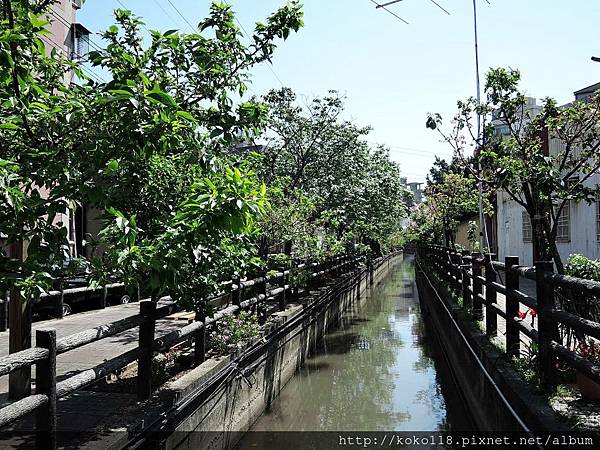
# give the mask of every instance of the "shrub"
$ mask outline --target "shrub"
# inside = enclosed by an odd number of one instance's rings
[[[237,349],[242,348],[247,340],[258,335],[260,331],[257,315],[245,312],[241,312],[238,316],[227,316],[217,323],[214,329],[209,335],[209,345],[213,350],[219,354],[229,354]]]
[[[586,257],[580,254],[573,254],[569,256],[565,269],[566,274],[574,277],[598,281],[600,281],[600,260],[594,260]]]

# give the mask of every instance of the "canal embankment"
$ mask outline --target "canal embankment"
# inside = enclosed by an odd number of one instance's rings
[[[468,409],[475,421],[477,429],[483,432],[515,433],[537,435],[547,433],[567,432],[569,427],[558,419],[549,406],[546,398],[532,390],[513,369],[504,354],[492,345],[484,333],[470,321],[464,319],[464,313],[459,304],[453,302],[443,284],[425,267],[417,263],[417,283],[423,313],[427,318],[449,367]]]
[[[210,359],[180,378],[164,386],[145,406],[129,418],[129,432],[124,433],[120,446],[138,446],[171,449],[178,448],[211,449],[233,448],[246,431],[250,429],[265,410],[269,410],[283,388],[315,351],[322,339],[341,319],[343,315],[352,305],[365,299],[369,291],[381,281],[403,256],[397,254],[376,261],[372,271],[365,267],[337,278],[330,284],[312,292],[301,304],[289,304],[286,310],[274,314],[269,322],[269,330],[264,337],[236,355]]]

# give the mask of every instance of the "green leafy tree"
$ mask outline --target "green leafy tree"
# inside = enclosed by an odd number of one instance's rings
[[[256,222],[267,206],[265,188],[243,161],[230,157],[234,136],[256,134],[265,120],[265,108],[253,102],[235,104],[231,98],[245,93],[251,67],[272,57],[277,39],[285,38],[302,25],[300,5],[293,1],[270,16],[265,23],[257,23],[250,45],[243,45],[230,5],[213,3],[209,16],[199,24],[198,33],[152,32],[150,45],[144,46],[140,32],[141,20],[125,10],[114,11],[117,23],[103,34],[107,47],[89,54],[91,63],[108,71],[111,81],[99,84],[88,79],[73,62],[45,48],[40,37],[47,33],[44,12],[50,2],[31,3],[4,0],[0,55],[4,63],[0,69],[0,187],[1,191],[0,230],[9,243],[25,243],[27,253],[19,260],[3,262],[3,274],[28,300],[49,287],[56,267],[68,256],[68,238],[59,218],[77,205],[89,205],[106,212],[102,237],[106,254],[96,257],[91,267],[99,281],[112,270],[130,282],[148,283],[153,297],[168,292],[201,310],[200,299],[215,289],[216,280],[235,264],[252,265]],[[82,82],[66,86],[63,80],[72,71]]]
[[[446,245],[455,246],[455,236],[457,228],[460,222],[478,212],[479,206],[479,202],[476,179],[473,177],[467,177],[461,174],[453,173],[447,173],[443,178],[442,183],[430,186],[425,191],[426,201],[430,206],[433,213],[432,219],[436,225],[440,227],[445,240]],[[487,214],[494,214],[489,202],[486,197],[484,204],[484,209]]]
[[[311,207],[304,221],[297,222],[299,229],[304,230],[303,238],[296,234],[296,245],[316,253],[320,247],[327,253],[335,253],[356,247],[357,243],[370,244],[374,251],[379,252],[381,243],[387,242],[388,235],[400,228],[400,221],[405,215],[410,196],[402,183],[398,166],[390,160],[388,152],[383,148],[371,149],[363,138],[369,133],[369,128],[361,128],[340,118],[343,111],[343,99],[333,90],[326,97],[313,99],[304,106],[297,105],[296,96],[288,87],[270,92],[262,99],[269,107],[265,144],[259,147],[262,158],[259,174],[265,182],[276,186],[281,196],[280,204],[287,202],[286,210],[295,205],[301,208],[306,206],[305,200],[310,198]],[[279,225],[271,225],[272,229],[291,230],[284,221]],[[271,234],[270,239],[279,239]]]
[[[540,111],[532,112],[526,108],[527,102],[526,96],[519,90],[520,72],[501,68],[491,70],[488,74],[485,86],[485,100],[480,104],[474,99],[459,103],[453,131],[443,136],[454,148],[459,158],[463,157],[469,141],[478,143],[480,150],[476,156],[481,170],[472,164],[465,165],[475,177],[490,189],[503,191],[527,212],[533,226],[533,250],[534,260],[553,260],[559,272],[564,273],[564,266],[557,247],[558,219],[570,202],[595,201],[599,187],[590,185],[588,181],[600,168],[600,129],[598,125],[600,118],[600,96],[596,95],[585,101],[576,101],[560,108],[554,100],[546,97]],[[473,129],[473,118],[477,113],[481,114],[486,125],[482,139],[479,143]],[[435,128],[442,122],[439,116],[429,118],[428,124]],[[508,130],[508,136],[501,136],[495,133],[495,127],[500,125]]]

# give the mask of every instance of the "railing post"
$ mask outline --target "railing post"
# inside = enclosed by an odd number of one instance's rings
[[[267,282],[266,278],[267,276],[267,272],[266,267],[262,266],[260,270],[259,277],[263,279],[259,285],[257,296],[258,296],[257,310],[259,322],[260,324],[264,324],[266,321],[266,313],[267,287]],[[260,296],[263,296],[263,301],[260,300]]]
[[[515,321],[519,310],[519,303],[515,298],[510,296],[510,290],[519,290],[519,274],[512,269],[519,264],[519,258],[514,256],[508,256],[505,258],[506,276],[506,293],[505,297],[506,327],[506,353],[512,356],[519,356],[520,352],[520,344],[519,329]]]
[[[9,353],[15,353],[26,349],[31,348],[31,322],[32,314],[31,309],[32,301],[25,300],[17,288],[13,286],[10,293],[9,324]],[[30,395],[31,391],[31,368],[29,365],[9,373],[9,398],[14,400],[21,399]]]
[[[457,292],[460,290],[462,281],[461,277],[462,273],[461,272],[460,267],[462,260],[461,256],[455,252],[450,255],[451,261],[452,285],[452,286]]]
[[[152,390],[152,371],[153,349],[153,344],[155,332],[155,319],[154,314],[156,310],[156,302],[149,300],[140,301],[140,313],[143,317],[143,321],[139,327],[139,350],[138,363],[137,386],[137,396],[140,401],[146,400],[150,397]]]
[[[492,264],[492,262],[497,260],[497,254],[487,254],[485,257],[485,269],[486,287],[485,291],[486,303],[486,313],[485,317],[486,323],[486,335],[489,337],[495,337],[497,332],[497,314],[495,308],[491,305],[497,303],[497,292],[490,284],[497,281],[496,272]]]
[[[56,379],[56,330],[52,329],[44,330],[36,330],[36,347],[45,348],[49,353],[48,357],[36,363],[36,394],[42,394],[48,396],[48,403],[42,407],[38,408],[35,414],[36,426],[36,448],[53,450],[57,448],[57,402]]]
[[[472,297],[470,289],[471,284],[469,275],[468,270],[468,261],[469,251],[463,252],[462,261],[463,265],[462,270],[462,287],[463,307],[467,309],[472,309]]]
[[[546,279],[546,275],[553,272],[553,262],[536,262],[536,288],[538,323],[539,368],[540,374],[540,378],[545,386],[550,387],[556,386],[557,382],[556,358],[552,350],[551,344],[553,340],[559,341],[559,333],[556,321],[552,319],[551,314],[555,306],[555,298],[554,285],[551,281]]]
[[[241,301],[241,281],[239,273],[236,272],[232,278],[232,291],[231,296],[232,304],[238,307],[240,307]],[[238,287],[234,288],[233,287],[234,285]],[[239,310],[236,312],[239,313]]]
[[[476,321],[480,321],[483,317],[483,303],[480,296],[484,295],[483,294],[483,287],[482,283],[479,279],[482,275],[481,256],[483,255],[479,252],[474,252],[472,255],[472,263],[473,285],[473,301],[472,318]]]
[[[105,309],[107,306],[108,293],[108,289],[106,285],[104,285],[102,289],[102,297],[100,305],[100,309]]]
[[[193,336],[194,338],[194,365],[197,366],[203,363],[206,359],[206,336],[207,332],[206,327],[206,316],[204,313],[196,312],[195,321],[202,323],[202,327],[194,332]]]
[[[57,318],[59,319],[63,319],[64,317],[64,300],[65,296],[64,291],[64,286],[62,282],[61,284],[61,292],[59,297],[58,300],[56,308],[57,308],[56,313]]]
[[[281,281],[281,287],[283,288],[283,292],[280,294],[279,299],[279,311],[285,311],[286,307],[286,294],[287,296],[286,289],[286,282],[287,278],[286,273],[286,268],[287,267],[283,266],[278,269],[280,270],[282,274]]]
[[[7,330],[8,326],[8,306],[9,304],[8,293],[5,291],[1,293],[4,295],[0,299],[0,332]]]
[[[369,286],[372,286],[374,283],[374,271],[373,262],[372,258],[369,258],[368,262],[369,280]]]
[[[293,297],[297,302],[299,295],[298,279],[297,278],[299,274],[298,271],[299,262],[295,259],[292,260],[292,265],[290,270],[291,274],[292,272],[296,278],[294,287],[292,289],[292,295]]]

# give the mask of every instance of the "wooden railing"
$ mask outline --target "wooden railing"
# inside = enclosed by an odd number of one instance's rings
[[[36,347],[22,351],[0,358],[0,376],[4,376],[19,369],[36,365],[36,386],[34,394],[8,404],[0,409],[0,430],[35,410],[36,441],[39,448],[56,449],[57,400],[109,375],[136,361],[138,365],[137,384],[137,395],[140,402],[151,397],[153,387],[151,383],[152,360],[154,353],[167,350],[187,339],[194,340],[194,364],[201,364],[206,358],[206,331],[209,326],[228,316],[250,308],[258,311],[268,303],[277,301],[278,310],[285,310],[289,291],[299,292],[288,283],[290,269],[267,273],[263,271],[258,278],[243,281],[237,277],[223,284],[225,291],[207,301],[220,309],[211,317],[200,317],[183,327],[157,338],[155,334],[156,321],[166,317],[175,311],[176,304],[168,297],[161,298],[158,303],[147,300],[140,301],[140,313],[123,319],[83,331],[57,340],[55,330],[36,330]],[[118,334],[139,326],[138,347],[58,382],[56,378],[57,356]],[[342,256],[319,263],[301,264],[294,269],[310,270],[308,288],[318,285],[325,275],[339,276],[356,271],[361,261],[358,257]],[[384,257],[367,263],[367,273],[373,283],[373,268],[385,262]]]
[[[565,344],[565,340],[561,335],[560,330],[570,329],[594,342],[600,341],[600,323],[558,308],[556,299],[558,290],[575,291],[587,301],[600,301],[600,282],[575,278],[554,273],[552,262],[537,262],[534,267],[520,266],[518,257],[508,256],[504,262],[498,262],[495,254],[460,252],[440,246],[427,246],[418,248],[418,259],[435,271],[436,275],[457,295],[462,299],[463,307],[469,312],[471,320],[480,321],[485,308],[485,332],[490,337],[496,336],[498,315],[506,320],[506,339],[505,352],[511,356],[519,356],[521,332],[538,345],[537,369],[542,383],[550,388],[557,384],[558,360],[600,384],[600,366],[578,354],[577,349]],[[521,305],[534,310],[538,323],[537,328],[520,319],[519,314]],[[520,281],[523,277],[535,283],[535,296],[528,295],[520,290]],[[498,293],[505,296],[504,306],[498,302]]]

